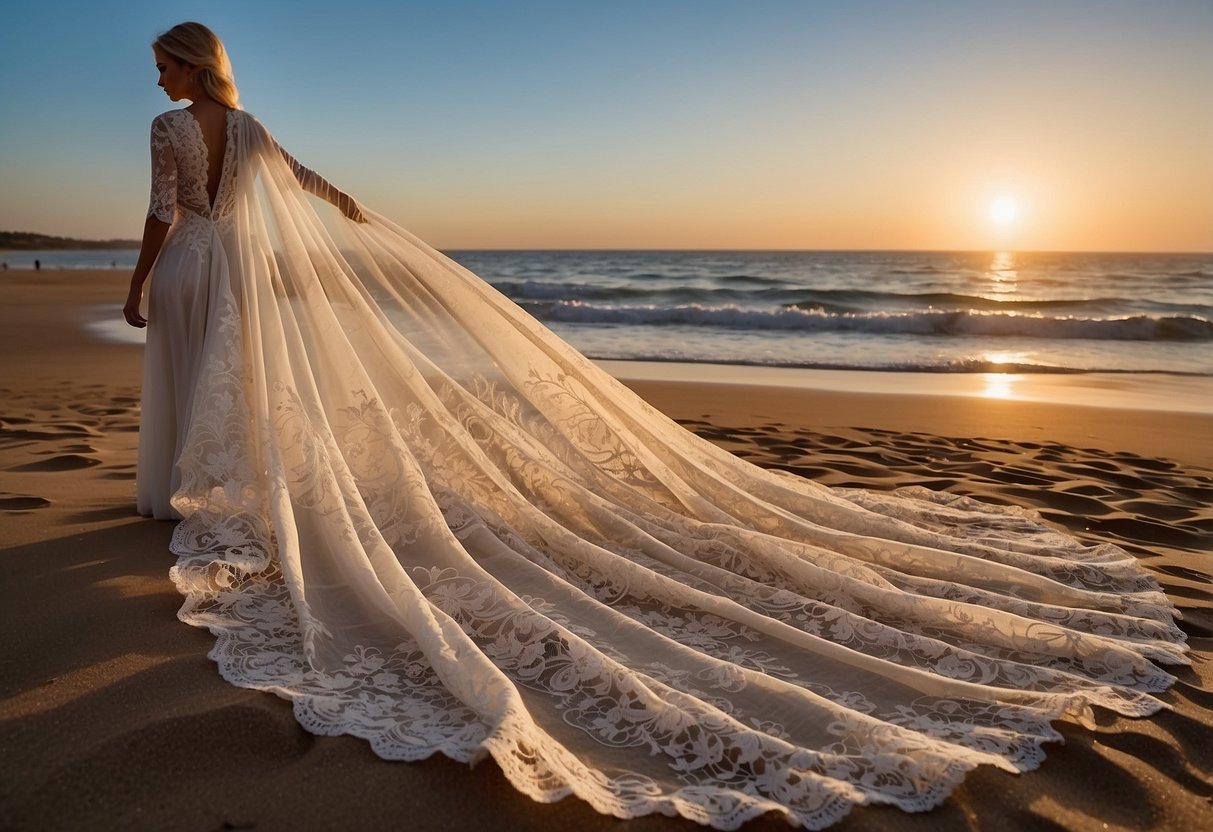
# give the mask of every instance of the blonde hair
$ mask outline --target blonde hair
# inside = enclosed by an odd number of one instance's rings
[[[186,22],[174,26],[157,37],[153,45],[177,60],[194,68],[194,79],[211,98],[225,107],[239,109],[239,97],[233,76],[232,67],[223,43],[215,33],[204,25],[196,22]]]

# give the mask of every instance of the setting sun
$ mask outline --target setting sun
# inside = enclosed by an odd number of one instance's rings
[[[1003,196],[996,199],[991,205],[989,211],[991,217],[995,223],[1001,226],[1006,226],[1012,223],[1019,216],[1019,206],[1018,201],[1011,197]]]

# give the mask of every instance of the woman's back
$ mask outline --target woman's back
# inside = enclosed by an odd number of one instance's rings
[[[213,206],[218,192],[223,170],[226,146],[228,141],[227,128],[230,110],[226,108],[191,108],[184,110],[192,115],[198,126],[207,154],[206,187],[209,205]]]
[[[196,114],[187,108],[164,112],[152,122],[153,173],[151,214],[165,222],[172,222],[174,206],[206,218],[214,219],[226,215],[232,206],[230,189],[224,190],[225,181],[232,176],[225,176],[234,165],[233,140],[239,118],[239,111],[222,109]]]

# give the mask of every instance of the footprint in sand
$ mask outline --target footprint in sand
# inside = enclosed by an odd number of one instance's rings
[[[1199,551],[1202,543],[1207,544],[1202,533],[1190,531],[1177,525],[1162,523],[1136,516],[1092,519],[1091,527],[1093,531],[1114,535],[1132,541],[1143,541]]]
[[[86,454],[97,453],[97,449],[87,444],[79,443],[66,445],[57,448],[35,452],[37,455],[49,455],[59,453]]]
[[[1143,500],[1135,500],[1119,504],[1122,510],[1139,514],[1154,520],[1169,522],[1188,520],[1194,518],[1191,509],[1182,505],[1166,504]]]
[[[875,479],[879,479],[897,476],[898,472],[887,469],[877,465],[854,464],[844,463],[837,463],[831,466],[839,472],[861,477],[870,477]]]
[[[1028,489],[1011,486],[1001,489],[1006,493],[1021,498],[1029,503],[1033,502],[1062,510],[1079,517],[1092,517],[1110,514],[1116,510],[1102,501],[1071,492],[1059,491]]]
[[[85,415],[94,416],[105,416],[122,415],[129,412],[129,408],[121,406],[87,406],[74,408],[78,412]]]
[[[51,502],[44,498],[36,496],[28,496],[17,495],[13,496],[0,497],[0,511],[17,512],[25,511],[49,506]]]
[[[1213,581],[1213,575],[1204,573],[1190,568],[1178,565],[1161,564],[1154,567],[1155,571],[1168,575],[1204,584]]]
[[[1182,485],[1172,489],[1181,495],[1200,502],[1206,505],[1213,505],[1213,487],[1194,485]],[[1200,481],[1209,481],[1204,478],[1194,478]]]
[[[994,470],[988,475],[994,480],[1011,485],[1018,484],[1040,486],[1050,486],[1056,482],[1055,477],[1043,476],[1038,472],[1016,466],[1007,465]]]
[[[61,454],[38,462],[34,462],[16,466],[9,469],[11,471],[34,472],[58,472],[88,468],[100,464],[100,460],[78,454]]]
[[[100,431],[89,425],[81,423],[65,423],[44,424],[29,428],[16,428],[0,423],[0,435],[7,439],[53,440],[60,439],[92,437],[99,437],[103,435]],[[5,420],[6,424],[14,420]]]
[[[1075,494],[1092,497],[1109,498],[1114,496],[1114,492],[1098,484],[1089,482],[1081,482],[1075,486],[1058,489],[1062,492],[1070,494]]]
[[[868,444],[854,440],[831,436],[823,437],[823,444],[828,447],[847,449],[856,449],[863,450],[869,448]]]

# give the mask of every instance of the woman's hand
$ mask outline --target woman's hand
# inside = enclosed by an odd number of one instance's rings
[[[147,320],[140,313],[143,285],[148,278],[171,225],[158,219],[153,215],[149,215],[145,221],[143,239],[138,260],[131,278],[130,290],[123,309],[124,318],[129,325],[138,328],[147,327]]]
[[[147,320],[140,313],[140,308],[142,297],[142,286],[132,285],[128,294],[126,302],[123,308],[123,314],[126,321],[129,325],[138,328],[143,328],[147,326]]]

